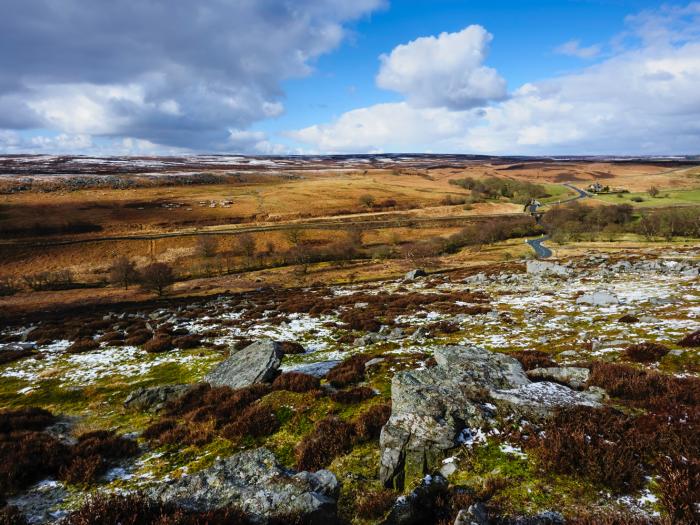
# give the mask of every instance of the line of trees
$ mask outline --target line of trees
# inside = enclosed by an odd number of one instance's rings
[[[561,242],[570,241],[591,240],[602,237],[611,240],[622,234],[631,233],[642,235],[648,240],[662,238],[669,241],[677,237],[700,238],[700,208],[669,208],[644,210],[637,214],[632,206],[628,204],[605,206],[591,206],[576,202],[567,205],[553,208],[544,215],[542,223],[555,241]]]
[[[124,256],[122,256],[115,261],[110,268],[109,273],[109,279],[111,283],[117,286],[123,286],[125,290],[131,285],[138,284],[145,290],[153,292],[160,296],[164,295],[170,287],[174,284],[176,277],[173,269],[169,264],[161,262],[155,262],[148,265],[139,271],[136,266],[135,262]]]
[[[451,179],[449,183],[471,191],[472,202],[476,202],[489,199],[494,199],[507,198],[514,202],[523,204],[528,202],[531,199],[545,198],[550,196],[544,186],[530,182],[496,177],[488,177],[480,179],[476,179],[469,177],[459,179]]]

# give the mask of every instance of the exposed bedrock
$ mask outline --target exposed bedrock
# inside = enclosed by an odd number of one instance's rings
[[[437,365],[430,368],[396,373],[392,381],[392,415],[382,430],[380,441],[381,451],[380,478],[385,485],[402,489],[405,483],[437,470],[449,451],[460,444],[460,435],[464,429],[485,427],[495,423],[497,417],[517,416],[533,420],[547,418],[557,409],[577,405],[597,406],[600,394],[588,391],[582,393],[552,382],[532,383],[517,360],[504,354],[495,353],[473,346],[447,346],[437,348],[434,354]]]

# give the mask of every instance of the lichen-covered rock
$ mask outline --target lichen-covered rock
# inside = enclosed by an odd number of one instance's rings
[[[495,414],[496,409],[502,417],[512,414],[534,419],[549,417],[556,408],[576,405],[597,406],[598,393],[573,391],[568,387],[552,383],[531,383],[518,360],[504,354],[490,352],[477,347],[449,346],[435,349],[434,355],[437,365],[427,369],[399,372],[392,378],[392,415],[380,434],[381,449],[380,478],[385,485],[401,489],[406,482],[413,481],[436,469],[448,451],[458,445],[458,437],[463,429],[483,427]]]
[[[407,480],[422,476],[426,471],[426,466],[438,464],[445,451],[455,447],[457,436],[464,427],[481,427],[486,421],[483,393],[486,389],[511,388],[530,383],[518,361],[506,355],[493,353],[474,347],[449,346],[436,349],[434,354],[437,366],[427,369],[401,372],[395,375],[392,381],[392,416],[382,430],[380,441],[381,451],[380,478],[386,484],[401,488]]]
[[[537,368],[527,371],[528,378],[535,381],[543,381],[548,380],[567,385],[575,389],[582,389],[585,385],[589,378],[590,372],[588,368],[578,367],[547,367],[545,368]]]
[[[219,460],[210,468],[154,487],[149,494],[152,498],[178,505],[191,510],[203,511],[232,506],[240,507],[256,523],[265,524],[273,517],[281,515],[302,515],[308,522],[329,525],[336,522],[336,499],[339,487],[335,476],[329,471],[321,470],[314,473],[291,471],[280,465],[272,452],[264,447],[241,452],[227,458]]]
[[[280,344],[270,340],[262,340],[254,343],[231,355],[206,376],[205,380],[214,386],[227,386],[234,389],[246,387],[256,383],[269,382],[274,379],[278,372],[284,353]]]
[[[157,412],[163,409],[167,403],[180,397],[186,393],[193,386],[184,384],[176,384],[174,385],[167,385],[152,387],[141,387],[131,392],[124,401],[125,408],[152,412]]]
[[[553,262],[537,260],[529,260],[526,264],[526,270],[528,274],[535,275],[553,275],[563,277],[571,275],[572,271],[571,269],[559,264]]]
[[[556,383],[546,382],[531,383],[514,389],[492,391],[490,395],[498,406],[504,406],[509,413],[513,413],[528,419],[542,419],[552,416],[555,410],[573,406],[599,407],[600,395],[595,392],[581,392],[575,391],[568,387]]]

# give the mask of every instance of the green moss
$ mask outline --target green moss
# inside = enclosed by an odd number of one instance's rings
[[[600,489],[582,480],[566,476],[558,476],[547,473],[539,469],[535,458],[525,458],[503,452],[498,442],[489,442],[481,446],[474,447],[464,454],[459,463],[459,470],[449,479],[452,484],[468,487],[476,492],[481,491],[490,478],[500,478],[504,484],[493,497],[493,502],[505,512],[515,514],[531,514],[554,508],[563,509],[594,501]]]

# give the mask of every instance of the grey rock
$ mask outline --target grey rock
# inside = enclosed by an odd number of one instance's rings
[[[333,360],[331,361],[326,361],[314,363],[301,364],[283,368],[284,371],[291,371],[298,372],[314,376],[314,377],[321,378],[325,377],[331,369],[341,362],[340,360]]]
[[[617,296],[609,292],[600,290],[582,295],[576,299],[576,304],[584,304],[594,306],[605,306],[619,304],[620,302]]]
[[[527,371],[527,376],[532,380],[550,380],[567,385],[574,389],[579,389],[583,388],[588,380],[590,373],[589,369],[581,367],[550,367],[546,368],[537,368]]]
[[[420,525],[433,522],[435,517],[432,513],[431,508],[425,503],[434,500],[435,496],[444,491],[448,484],[446,479],[439,475],[434,476],[426,476],[419,485],[406,496],[402,496],[397,499],[386,520],[382,522],[382,525]]]
[[[353,345],[358,347],[363,346],[369,346],[369,345],[384,341],[386,340],[386,336],[376,333],[368,333],[363,336],[357,338],[353,341]]]
[[[292,471],[280,465],[273,453],[263,447],[241,452],[224,459],[218,459],[213,466],[200,472],[155,486],[149,493],[149,497],[197,511],[205,511],[231,506],[239,506],[255,523],[266,524],[271,517],[282,514],[297,513],[307,518],[310,523],[328,525],[336,522],[336,499],[339,487],[337,480],[331,472],[323,470],[313,473]]]
[[[487,510],[484,504],[480,502],[471,505],[468,509],[462,509],[458,514],[454,523],[454,525],[489,525],[490,523]]]
[[[590,392],[576,392],[565,386],[552,383],[531,383],[518,360],[504,354],[494,353],[477,347],[448,346],[435,348],[436,366],[425,369],[398,372],[392,379],[392,414],[380,435],[380,480],[386,484],[401,489],[405,480],[414,479],[437,469],[448,452],[457,446],[460,433],[464,428],[482,428],[493,416],[492,407],[486,406],[489,400],[498,406],[500,415],[512,414],[533,419],[549,418],[556,408],[575,405],[597,406],[598,394]]]
[[[375,358],[371,359],[365,363],[364,367],[367,369],[371,367],[379,364],[385,361],[387,359],[380,357]]]
[[[380,439],[381,453],[380,479],[401,489],[405,479],[419,477],[426,473],[426,465],[437,465],[447,450],[454,448],[460,431],[466,427],[481,427],[485,421],[484,410],[479,402],[474,400],[484,388],[512,388],[530,383],[518,361],[503,354],[492,353],[476,347],[449,346],[437,348],[433,354],[438,365],[427,369],[399,372],[392,378],[392,415],[382,430]]]
[[[551,275],[563,277],[571,275],[572,271],[568,268],[559,264],[552,262],[537,260],[528,260],[526,264],[526,270],[528,274],[535,275]]]
[[[578,392],[560,384],[544,381],[530,384],[513,389],[493,391],[490,396],[498,406],[505,406],[509,413],[514,413],[527,419],[543,419],[552,416],[555,410],[574,406],[600,407],[600,397],[592,392]]]
[[[575,358],[579,356],[578,352],[574,350],[566,350],[568,351],[559,352],[558,357],[566,359],[571,358]]]
[[[180,397],[191,389],[193,385],[181,384],[167,385],[152,387],[141,387],[131,392],[124,401],[125,408],[152,412],[157,412],[163,409],[167,403]]]
[[[227,358],[205,377],[205,381],[215,386],[228,386],[235,389],[249,386],[253,384],[272,381],[277,374],[284,354],[279,343],[269,340],[264,340],[252,344]]]
[[[410,281],[415,280],[418,278],[427,276],[427,273],[422,269],[415,269],[406,273],[404,277],[404,280]]]

